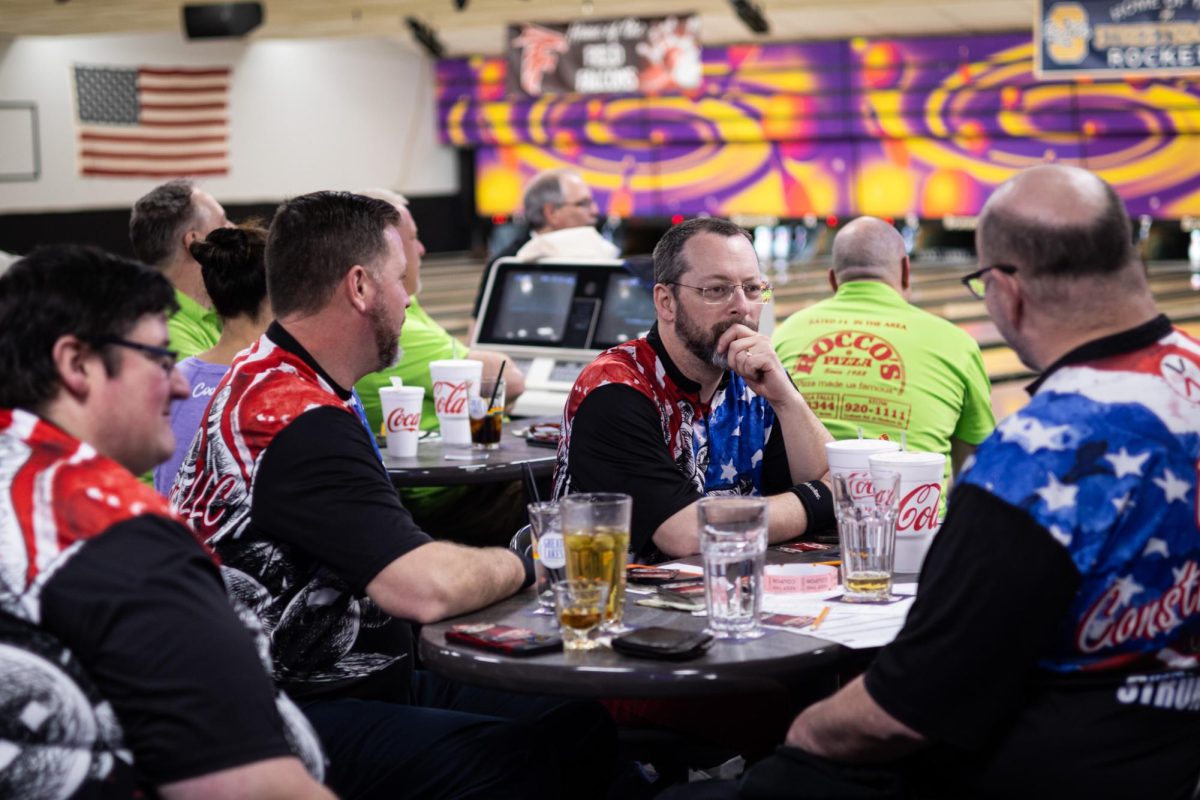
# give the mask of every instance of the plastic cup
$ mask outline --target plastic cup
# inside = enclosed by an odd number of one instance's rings
[[[424,387],[384,386],[379,389],[386,441],[387,454],[394,457],[414,457],[417,452],[424,391]]]
[[[481,379],[483,366],[482,362],[471,360],[437,360],[429,362],[435,407],[443,441],[452,445],[470,445],[471,441],[469,413],[469,400],[472,394],[478,394],[477,389]]]
[[[767,502],[762,497],[711,497],[697,502],[700,528],[700,545],[704,568],[705,596],[708,618],[707,629],[715,638],[736,640],[757,638],[763,635],[760,619],[763,589],[763,572],[767,542]]]
[[[891,441],[876,439],[849,439],[826,443],[827,459],[831,479],[841,476],[845,478],[850,495],[857,498],[865,498],[871,495],[873,491],[871,484],[869,458],[872,455],[899,451],[899,445]]]
[[[925,555],[939,527],[939,511],[946,456],[938,453],[896,452],[872,455],[869,459],[870,471],[887,470],[898,472],[900,476],[899,505],[896,528],[895,570],[899,572],[919,573]]]
[[[868,496],[855,495],[850,489],[850,482],[845,475],[833,476],[833,488],[842,563],[842,581],[845,591],[843,599],[848,602],[887,602],[891,596],[900,476],[898,472],[878,469],[872,473],[872,491]]]

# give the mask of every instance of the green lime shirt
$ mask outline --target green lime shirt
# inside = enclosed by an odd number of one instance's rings
[[[908,449],[915,451],[946,454],[946,479],[950,473],[950,438],[974,445],[981,443],[996,426],[990,401],[990,386],[975,339],[956,326],[913,305],[884,283],[873,281],[852,281],[840,286],[835,296],[795,313],[776,328],[772,340],[776,352],[810,406],[835,439],[855,438],[860,425],[865,436],[900,441],[902,430],[907,436]]]
[[[221,335],[222,327],[218,315],[202,306],[189,296],[176,288],[175,297],[180,309],[168,319],[169,348],[178,351],[180,359],[196,355],[215,347]]]
[[[422,431],[437,430],[439,426],[435,411],[429,362],[440,359],[460,359],[466,357],[468,348],[452,336],[421,307],[417,299],[413,298],[407,311],[399,341],[402,352],[400,363],[393,368],[368,374],[355,384],[372,430],[382,433],[382,417],[379,389],[390,384],[390,377],[400,377],[406,386],[422,386],[425,390],[420,427]],[[431,488],[405,488],[400,491],[405,505],[415,512],[440,505],[462,494],[461,487],[435,487]]]

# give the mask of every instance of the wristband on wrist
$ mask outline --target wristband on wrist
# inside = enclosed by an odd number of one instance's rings
[[[798,484],[791,487],[791,491],[798,499],[804,507],[807,515],[807,525],[805,533],[810,534],[835,527],[836,521],[832,493],[831,489],[820,481],[815,480]]]
[[[529,556],[521,553],[514,553],[521,561],[525,571],[525,577],[519,591],[522,591],[535,583],[536,575],[533,558]]]

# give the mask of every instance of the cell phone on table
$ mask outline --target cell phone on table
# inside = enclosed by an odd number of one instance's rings
[[[449,642],[457,643],[516,657],[529,656],[562,650],[562,640],[558,635],[537,633],[528,629],[505,625],[489,623],[455,624],[445,634],[445,639]]]

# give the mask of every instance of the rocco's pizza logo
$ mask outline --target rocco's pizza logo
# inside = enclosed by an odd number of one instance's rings
[[[887,340],[874,333],[857,330],[843,330],[829,333],[811,342],[805,347],[793,366],[793,373],[810,376],[817,372],[823,375],[840,375],[882,381],[896,384],[897,391],[901,391],[905,383],[905,374],[903,362],[894,346]]]
[[[1075,65],[1083,62],[1089,52],[1089,44],[1092,34],[1088,12],[1082,5],[1072,2],[1053,3],[1043,22],[1042,31],[1043,47],[1049,58],[1057,64]]]

